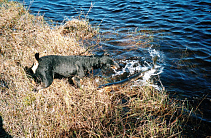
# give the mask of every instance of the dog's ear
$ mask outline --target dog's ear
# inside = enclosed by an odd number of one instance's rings
[[[35,56],[35,58],[38,62],[39,58],[39,53],[36,53]]]

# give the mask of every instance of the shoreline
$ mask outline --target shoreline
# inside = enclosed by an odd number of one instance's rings
[[[93,137],[114,137],[118,136],[123,137],[182,137],[183,126],[189,116],[186,116],[183,110],[186,109],[186,102],[180,103],[177,101],[170,99],[166,91],[158,91],[151,87],[142,86],[131,89],[129,85],[112,93],[105,91],[98,91],[96,82],[93,81],[93,78],[87,78],[83,79],[84,89],[78,89],[68,84],[67,79],[55,80],[49,88],[45,89],[38,93],[32,91],[34,85],[31,80],[24,71],[24,66],[31,66],[35,60],[34,53],[39,52],[43,55],[57,54],[60,55],[78,55],[82,53],[86,55],[90,54],[84,46],[79,43],[79,39],[92,39],[98,32],[85,20],[74,20],[68,21],[63,25],[53,27],[46,23],[43,16],[32,16],[20,3],[14,2],[2,2],[1,9],[0,34],[1,38],[0,42],[1,64],[0,68],[1,72],[0,81],[1,79],[0,96],[0,106],[0,115],[3,119],[3,129],[10,135],[16,137],[82,137],[86,136]]]

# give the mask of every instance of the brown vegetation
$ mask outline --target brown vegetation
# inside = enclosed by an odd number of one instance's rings
[[[137,87],[132,89],[128,86],[111,93],[104,90],[105,89],[98,90],[96,82],[91,78],[83,79],[83,89],[78,89],[68,84],[68,81],[64,79],[60,80],[54,80],[53,84],[48,88],[36,93],[32,91],[34,85],[31,79],[27,77],[23,67],[32,65],[35,60],[33,55],[37,52],[41,52],[41,56],[53,54],[66,55],[91,54],[84,51],[87,51],[77,40],[82,39],[91,38],[97,31],[91,28],[90,24],[84,20],[76,20],[70,21],[64,25],[56,26],[51,26],[45,22],[43,16],[32,16],[21,4],[14,2],[5,2],[1,3],[0,14],[0,104],[0,115],[3,119],[3,126],[6,132],[15,137],[134,137],[171,137],[180,136],[181,132],[180,126],[183,106],[170,99],[165,91],[157,91],[150,87]]]

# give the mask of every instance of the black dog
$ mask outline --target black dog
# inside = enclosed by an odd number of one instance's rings
[[[105,69],[109,68],[114,67],[118,68],[119,66],[113,59],[108,56],[104,55],[100,56],[64,56],[52,55],[46,56],[39,58],[39,53],[35,53],[35,57],[38,62],[34,63],[34,65],[30,68],[25,67],[27,74],[28,74],[32,76],[37,83],[41,83],[41,85],[35,89],[36,91],[45,88],[49,87],[52,83],[54,78],[57,76],[65,77],[67,78],[71,78],[76,86],[80,88],[80,79],[85,76],[94,69]]]

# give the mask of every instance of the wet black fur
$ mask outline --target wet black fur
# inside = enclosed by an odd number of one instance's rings
[[[28,75],[29,73],[34,79],[37,83],[41,83],[41,87],[36,88],[36,90],[49,87],[52,83],[54,78],[60,77],[64,77],[70,79],[68,80],[72,79],[76,86],[80,88],[80,78],[82,78],[85,76],[94,69],[106,69],[111,67],[112,65],[118,67],[118,65],[116,62],[115,63],[111,57],[105,55],[99,56],[68,56],[50,55],[39,58],[39,53],[35,53],[35,57],[39,64],[37,69],[34,74],[31,68],[25,68]]]

